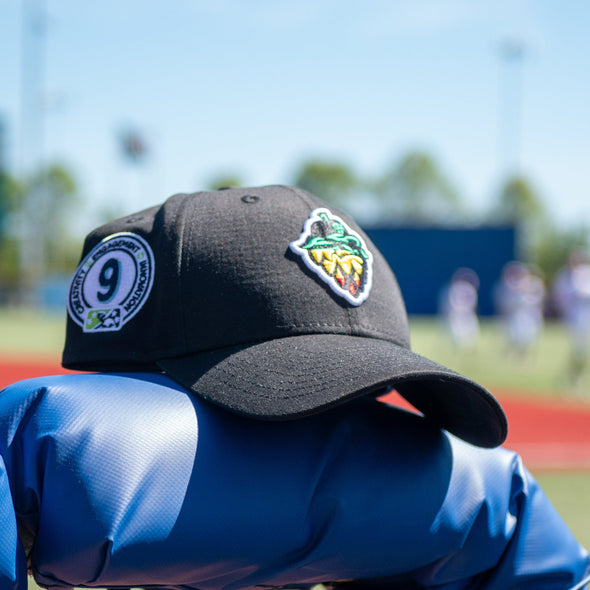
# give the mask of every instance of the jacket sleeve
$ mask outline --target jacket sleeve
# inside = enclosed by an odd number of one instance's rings
[[[225,450],[215,460],[217,480],[234,478],[241,484],[223,503],[231,507],[232,537],[246,539],[255,525],[243,517],[256,506],[270,532],[269,538],[282,539],[273,548],[292,543],[291,551],[283,553],[282,570],[276,570],[276,557],[270,548],[264,548],[257,573],[265,572],[265,584],[280,586],[299,581],[381,578],[388,590],[411,588],[445,590],[566,590],[581,580],[588,568],[588,553],[581,547],[517,455],[506,449],[479,449],[437,429],[419,417],[367,400],[306,420],[251,430],[248,422],[216,414],[210,416],[213,422],[223,418],[225,427],[215,429],[219,438],[214,448]],[[264,535],[256,536],[251,548],[264,541]],[[244,456],[256,457],[256,461],[244,463]],[[216,500],[224,498],[217,487]],[[245,454],[226,452],[238,448]],[[201,408],[202,419],[209,410]]]
[[[579,545],[536,481],[523,467],[519,460],[515,459],[514,474],[508,514],[513,515],[515,520],[514,531],[501,558],[492,573],[484,577],[486,590],[502,590],[507,587],[505,580],[515,580],[515,588],[542,590],[560,586],[570,589],[588,573],[588,556],[584,548]]]
[[[16,515],[12,500],[9,482],[3,458],[0,455],[0,520],[2,531],[0,538],[0,590],[27,590],[27,579],[26,560],[24,550],[18,536]]]
[[[433,523],[431,531],[441,533],[446,529],[464,537],[458,542],[458,550],[440,558],[417,573],[416,580],[425,587],[440,590],[457,590],[467,588],[476,588],[484,590],[538,590],[569,589],[582,579],[588,570],[588,556],[586,551],[576,540],[531,474],[527,471],[518,455],[502,449],[491,452],[475,448],[457,440],[452,440],[454,469],[450,479],[447,498]]]
[[[0,507],[4,533],[0,547],[0,584],[19,590],[26,589],[25,552],[17,539],[16,511],[21,532],[30,531],[35,538],[29,561],[38,585],[74,587],[178,587],[205,590],[227,590],[282,587],[308,587],[319,582],[360,579],[363,590],[374,584],[388,590],[566,590],[583,578],[589,559],[515,453],[502,449],[478,449],[441,431],[417,416],[371,400],[359,400],[308,418],[280,423],[262,423],[222,411],[175,386],[165,376],[65,375],[11,386],[0,395],[0,457],[4,458],[0,481]]]
[[[343,560],[332,569],[363,579],[362,571],[382,572],[379,587],[388,589],[480,590],[569,590],[588,573],[588,553],[577,541],[517,454],[505,449],[482,449],[468,444],[446,433],[436,433],[412,416],[404,416],[398,411],[389,412],[359,405],[358,416],[348,422],[353,445],[332,464],[330,476],[316,493],[333,513],[344,512],[326,527],[324,541]],[[359,587],[367,590],[366,577]]]

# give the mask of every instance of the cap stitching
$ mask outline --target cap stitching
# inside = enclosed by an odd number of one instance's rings
[[[303,200],[308,207],[313,210],[318,206],[312,202],[307,193],[296,187],[288,186],[283,184],[283,188],[284,188],[292,192],[302,200]]]
[[[357,334],[360,330],[359,323],[357,320],[357,315],[355,312],[355,308],[348,308],[347,311],[347,317],[348,315],[350,329],[352,334]]]
[[[303,336],[323,336],[321,335],[361,338],[377,339],[386,341],[401,348],[407,349],[407,345],[392,339],[390,335],[376,331],[364,330],[364,334],[350,334],[346,332],[329,334],[316,332],[305,332],[236,343],[217,347],[195,350],[191,350],[185,345],[184,351],[179,351],[178,343],[174,343],[173,347],[161,348],[154,350],[149,350],[149,356],[142,357],[140,354],[140,358],[121,362],[121,366],[134,362],[138,365],[142,365],[151,364],[171,358],[181,357],[196,354],[207,353],[237,347],[246,347],[283,338],[295,338]],[[312,325],[287,325],[276,326],[279,328],[292,328],[335,327],[347,328],[345,326],[340,326],[336,324]],[[96,362],[99,364],[111,364],[119,360],[120,354],[116,351],[112,357],[104,356],[102,360]],[[184,332],[182,337],[186,340]],[[75,359],[71,362],[76,362]]]
[[[242,369],[246,366],[252,366],[259,367],[259,362],[244,358],[238,363],[233,357],[228,357],[225,362],[225,370],[221,372],[216,371],[220,381],[232,389],[238,391],[243,391],[237,384],[244,382],[244,374]],[[293,385],[301,385],[300,379],[294,376],[292,380],[285,379],[290,375],[270,367],[265,367],[265,373],[275,374],[283,377],[273,384],[273,390],[283,390],[288,387],[291,392],[294,388]],[[324,385],[330,385],[333,383],[342,383],[342,374],[338,371],[332,378],[324,372],[319,375],[314,375],[310,373],[306,373],[307,378],[321,383]],[[453,382],[457,377],[450,375],[439,375],[437,368],[430,371],[424,371],[414,372],[424,375],[430,372],[433,376]],[[389,376],[381,381],[404,380],[404,376],[398,375],[393,377]],[[309,394],[309,384],[307,381],[303,387]],[[284,384],[284,387],[277,387],[276,383]],[[231,382],[225,381],[228,377],[232,379]],[[466,380],[461,375],[461,380]],[[289,400],[289,395],[284,398]],[[255,395],[259,395],[249,390]]]
[[[186,209],[187,199],[185,198],[177,209],[174,215],[174,223],[181,225],[181,230],[177,247],[178,254],[177,267],[179,286],[179,293],[180,311],[182,319],[181,332],[182,330],[183,349],[188,351],[188,341],[186,331],[187,320],[185,314],[183,279],[183,266],[185,262],[185,236],[187,225],[185,216],[180,216],[180,211]],[[191,232],[192,224],[189,224],[189,232]],[[189,233],[189,239],[193,236]]]
[[[284,186],[296,195],[308,205],[313,211],[318,205],[313,203],[306,192],[296,187],[288,186]],[[357,333],[358,329],[358,325],[353,316],[353,310],[350,308],[346,309],[346,314],[348,318],[348,325],[349,333],[353,334]],[[328,207],[332,208],[332,204],[328,203]]]
[[[309,383],[306,383],[304,388],[302,388],[300,393],[296,393],[296,389],[294,385],[300,383],[299,378],[292,381],[280,380],[280,387],[276,382],[271,389],[259,386],[258,390],[248,389],[248,394],[260,398],[274,398],[280,395],[281,399],[291,399],[305,397],[309,396]],[[243,381],[243,372],[239,368],[236,370],[226,370],[225,376],[219,376],[219,381],[229,389],[236,391],[244,391],[244,389],[235,384]],[[324,385],[329,387],[336,383],[342,383],[342,375],[337,375],[331,379],[323,375],[319,378],[314,380],[320,382]],[[234,369],[235,365],[228,364],[227,369]],[[388,377],[378,382],[392,381]],[[200,391],[196,386],[196,392]],[[359,389],[367,389],[366,386]]]
[[[362,338],[370,340],[380,340],[396,346],[410,352],[406,344],[393,340],[390,335],[376,331],[372,331],[366,330],[364,335],[343,333],[331,333],[309,332],[294,334],[283,335],[261,339],[238,342],[234,344],[224,345],[213,348],[194,350],[180,354],[176,349],[170,354],[162,349],[158,352],[154,353],[152,362],[164,361],[168,359],[185,356],[190,356],[194,354],[210,353],[238,347],[245,348],[267,342],[271,342],[279,340],[309,336],[332,336],[341,337]],[[278,326],[279,328],[288,327],[292,328],[303,327],[314,327],[313,325],[309,326],[302,326],[293,325],[289,326]],[[347,327],[334,324],[326,326],[341,327]],[[316,327],[322,327],[321,324]]]
[[[341,328],[347,331],[334,335],[343,335],[359,337],[374,337],[392,342],[403,348],[407,348],[407,345],[391,338],[391,334],[377,330],[364,327],[360,327],[357,331],[351,332],[347,330],[348,326],[341,324],[317,323],[303,323],[299,324],[283,324],[275,326],[279,329],[308,328],[315,328],[330,327]],[[317,333],[311,333],[308,335],[314,335]],[[291,335],[285,335],[286,339]],[[268,339],[276,339],[276,337]]]
[[[471,391],[493,408],[497,414],[497,407],[482,390],[476,391],[465,382],[463,377],[459,375],[455,377],[439,375],[434,371],[411,372],[407,375],[390,376],[379,380],[372,384],[359,388],[358,391],[371,389],[373,387],[387,382],[394,386],[410,381],[426,381],[441,380],[464,387]],[[258,384],[257,390],[248,389],[248,394],[259,398],[274,398],[280,395],[282,399],[294,399],[309,396],[309,385],[308,381],[298,394],[294,385],[302,383],[295,377],[292,382],[285,379],[274,382],[272,388],[263,387]],[[245,391],[238,384],[243,381],[243,371],[232,362],[228,362],[225,374],[219,375],[219,380],[224,386],[235,391]],[[342,375],[336,375],[330,378],[324,374],[317,379],[312,375],[307,376],[329,387],[334,383],[342,383]],[[266,368],[266,372],[282,375],[286,374]],[[250,365],[256,364],[245,361]],[[291,395],[282,395],[289,392]]]
[[[304,322],[300,323],[277,324],[276,327],[281,328],[306,327],[336,327],[347,328],[347,325],[339,323],[315,322]]]

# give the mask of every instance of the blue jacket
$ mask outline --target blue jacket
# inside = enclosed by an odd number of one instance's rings
[[[209,590],[311,585],[326,580],[387,578],[387,588],[565,590],[581,579],[588,567],[588,558],[514,452],[475,448],[429,425],[423,418],[372,400],[359,400],[309,418],[279,423],[261,422],[230,414],[188,394],[162,374],[93,374],[48,377],[18,382],[0,394],[0,516],[4,531],[0,539],[0,589],[26,589],[27,560],[38,584],[50,586],[133,587],[179,587]]]

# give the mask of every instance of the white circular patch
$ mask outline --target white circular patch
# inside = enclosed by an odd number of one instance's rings
[[[154,276],[154,256],[149,244],[137,234],[126,232],[120,232],[106,237],[97,245],[91,251],[79,265],[72,279],[67,304],[68,312],[73,321],[82,327],[85,332],[117,331],[139,311],[147,299],[152,288]]]

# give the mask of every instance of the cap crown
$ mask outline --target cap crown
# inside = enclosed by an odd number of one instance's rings
[[[108,299],[109,292],[125,285],[124,265],[119,268],[108,256],[96,257],[115,234],[133,235],[144,269],[151,250],[153,275],[138,279],[141,270],[136,271],[136,298],[129,287],[127,310],[121,308],[122,319],[110,329],[93,330],[92,320],[75,318],[75,313],[69,312],[63,362],[65,367],[94,370],[131,369],[158,370],[155,362],[162,359],[238,345],[304,334],[344,334],[384,339],[409,349],[409,334],[405,309],[396,279],[386,261],[354,221],[309,193],[284,185],[175,195],[160,205],[106,224],[90,233],[85,241],[81,264],[70,289],[70,307],[84,260],[96,258],[95,283],[100,298]],[[356,248],[351,255],[353,262],[370,255],[370,265],[360,269],[362,296],[346,296],[327,273],[328,261],[319,250],[305,258],[303,235],[317,210],[327,211],[325,226],[340,240]],[[354,291],[349,278],[339,281]],[[142,240],[147,244],[146,253],[140,253]],[[98,306],[102,311],[110,309],[107,302]]]

